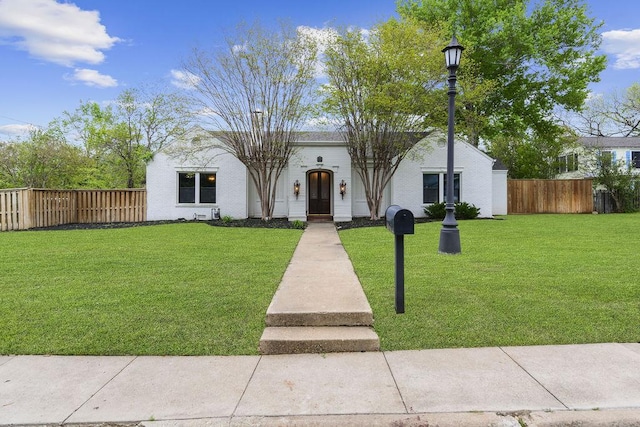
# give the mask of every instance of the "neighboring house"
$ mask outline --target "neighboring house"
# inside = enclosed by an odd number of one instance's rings
[[[237,219],[260,216],[260,203],[254,186],[244,165],[232,155],[217,147],[188,160],[162,152],[155,155],[147,167],[147,220],[196,219],[212,219],[215,213]],[[354,217],[370,217],[363,184],[353,168],[343,139],[338,132],[300,132],[296,151],[278,182],[274,217],[305,221],[314,216],[330,217],[335,221],[350,221]],[[412,211],[415,217],[424,217],[424,207],[436,202],[444,201],[447,150],[444,136],[432,137],[419,142],[403,161],[385,190],[380,216],[384,215],[387,205],[396,204]],[[475,147],[462,141],[455,141],[455,199],[479,206],[481,218],[507,214],[507,172],[504,167],[494,169],[495,160]]]
[[[563,153],[558,159],[558,179],[577,179],[593,177],[597,172],[597,162],[599,158],[608,161],[616,162],[620,161],[625,165],[630,165],[638,173],[640,173],[640,137],[580,137],[576,147]]]

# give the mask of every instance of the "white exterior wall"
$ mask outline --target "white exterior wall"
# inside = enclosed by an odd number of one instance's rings
[[[284,186],[289,200],[289,221],[297,220],[306,221],[308,209],[307,192],[307,173],[314,171],[326,171],[331,173],[331,213],[335,222],[350,221],[352,217],[351,205],[354,185],[351,174],[351,161],[345,146],[340,144],[331,143],[307,144],[300,146],[292,157],[286,174],[284,174],[286,182]],[[293,194],[293,184],[297,179],[300,183],[300,193],[297,200]],[[347,183],[346,193],[342,199],[339,190],[339,183],[343,180]],[[318,157],[322,157],[322,161],[318,162]]]
[[[273,213],[273,218],[287,218],[287,213],[288,199],[289,194],[285,192],[284,184],[286,180],[287,172],[286,167],[282,172],[279,180],[276,185],[276,198]],[[261,202],[255,184],[247,170],[247,188],[249,205],[248,214],[249,217],[261,218],[262,214],[261,207]]]
[[[508,187],[507,180],[508,170],[492,170],[493,180],[492,194],[493,204],[493,215],[508,215]]]
[[[446,173],[447,152],[446,145],[442,139],[422,140],[405,158],[394,176],[391,185],[392,203],[412,211],[415,217],[425,217],[424,209],[427,205],[423,203],[423,184],[422,177],[424,173]],[[492,169],[494,160],[480,150],[465,142],[455,140],[454,151],[454,173],[460,174],[460,201],[472,204],[480,209],[480,217],[493,217],[493,198],[492,194],[493,178]]]
[[[181,161],[161,153],[156,155],[147,167],[147,219],[153,220],[193,219],[197,217],[211,220],[212,208],[219,208],[221,216],[230,216],[236,219],[261,216],[260,204],[255,187],[244,165],[230,154],[220,149],[215,149],[203,154],[200,160]],[[366,217],[370,215],[360,177],[352,168],[350,158],[344,145],[335,141],[301,143],[278,181],[274,217],[306,221],[308,212],[307,187],[307,174],[314,171],[328,171],[331,176],[331,212],[335,222],[349,221],[354,217]],[[506,171],[492,171],[493,159],[473,146],[461,141],[455,141],[455,173],[461,173],[461,200],[473,204],[479,208],[481,217],[506,214],[507,207]],[[443,139],[434,139],[430,141],[422,140],[405,159],[385,190],[379,213],[381,217],[390,204],[397,204],[412,211],[415,217],[424,217],[422,178],[423,173],[446,173],[446,146]],[[178,203],[178,172],[216,172],[216,203],[199,205]],[[340,195],[339,184],[343,179],[347,184],[345,198]],[[296,199],[292,187],[296,179],[300,184],[300,193]]]
[[[361,178],[355,170],[352,170],[352,177],[353,186],[352,193],[352,207],[353,217],[370,217],[370,211],[367,203],[364,185]],[[387,208],[390,204],[392,183],[394,178],[392,180],[388,186],[384,190],[378,213],[378,217],[383,217]]]
[[[633,165],[632,152],[636,151],[640,151],[640,148],[630,148],[627,147],[623,148],[619,148],[603,149],[603,151],[612,151],[612,156],[615,161],[620,161],[627,165]],[[632,168],[633,172],[640,175],[640,168]]]
[[[157,153],[147,167],[147,219],[151,221],[158,220],[174,220],[182,218],[190,220],[197,216],[203,219],[211,219],[213,208],[219,208],[221,216],[230,216],[237,219],[247,217],[247,174],[245,166],[233,156],[221,150],[211,150],[202,158],[212,158],[205,167],[202,162],[193,160],[182,162],[163,153]],[[178,204],[178,172],[191,172],[216,173],[216,204]]]

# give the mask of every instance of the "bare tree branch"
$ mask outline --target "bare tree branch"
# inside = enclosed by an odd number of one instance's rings
[[[227,44],[224,49],[214,52],[194,50],[190,58],[183,67],[192,77],[196,95],[194,99],[201,108],[202,113],[214,127],[217,136],[225,150],[232,154],[245,165],[256,188],[261,201],[262,218],[268,221],[273,215],[276,193],[275,185],[294,151],[294,131],[299,129],[311,111],[311,95],[315,84],[314,73],[317,49],[313,41],[286,24],[281,24],[277,30],[270,31],[256,23],[250,27],[241,25],[234,36],[227,37]]]

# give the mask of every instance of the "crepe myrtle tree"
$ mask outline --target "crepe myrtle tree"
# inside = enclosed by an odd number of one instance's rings
[[[276,194],[276,183],[294,152],[295,131],[301,128],[311,112],[312,100],[316,82],[315,77],[317,45],[314,39],[283,21],[273,28],[267,28],[256,22],[252,25],[240,24],[234,33],[227,36],[224,47],[210,51],[195,49],[188,60],[183,64],[184,71],[193,89],[193,101],[199,105],[201,113],[214,128],[216,138],[221,142],[221,148],[232,154],[245,165],[259,196],[261,204],[261,218],[266,221],[273,217]],[[191,141],[200,145],[197,149],[204,149],[211,146],[211,139],[199,138]]]
[[[433,130],[436,122],[446,123],[446,95],[444,91],[445,71],[440,50],[447,43],[438,28],[426,28],[410,20],[393,20],[374,26],[369,33],[353,28],[338,32],[325,49],[325,65],[328,82],[323,88],[323,110],[334,119],[345,141],[354,169],[362,181],[371,219],[378,219],[384,190],[401,162],[418,141],[428,134],[427,129]]]

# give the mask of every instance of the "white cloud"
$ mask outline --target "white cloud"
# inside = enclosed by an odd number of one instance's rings
[[[205,107],[196,111],[195,112],[196,116],[205,117],[218,117],[220,116],[218,112],[217,111],[213,109],[208,107]]]
[[[103,50],[107,50],[121,39],[109,36],[104,25],[100,24],[100,16],[98,11],[84,11],[74,4],[70,3],[58,3],[54,0],[0,0],[0,42],[13,45],[28,52],[33,56],[47,61],[70,67],[79,62],[94,64],[103,62],[104,56]]]
[[[31,130],[35,129],[35,126],[28,124],[12,124],[0,126],[0,134],[3,134],[11,136],[24,136],[28,134]]]
[[[303,35],[309,37],[314,40],[319,44],[319,48],[322,52],[329,43],[337,37],[337,32],[335,29],[328,27],[321,28],[317,28],[305,26],[298,26],[297,29],[298,32]]]
[[[585,100],[586,102],[590,102],[599,100],[603,99],[604,95],[603,93],[599,92],[595,92],[589,91]]]
[[[318,47],[318,59],[315,65],[315,74],[316,78],[322,78],[326,76],[326,73],[324,69],[324,64],[321,59],[327,47],[338,35],[336,30],[330,27],[316,28],[305,26],[298,26],[297,29],[298,33],[304,37],[308,37],[316,43]]]
[[[232,52],[235,54],[242,52],[247,50],[247,44],[245,43],[241,45],[237,44],[232,46]]]
[[[634,29],[630,30],[618,30],[608,31],[603,33],[603,43],[602,48],[606,53],[614,55],[616,59],[613,67],[617,69],[631,69],[640,68],[640,29]]]
[[[182,89],[192,90],[199,84],[201,79],[197,76],[192,73],[186,71],[176,70],[170,70],[171,78],[172,78],[171,83],[175,86]]]
[[[100,87],[102,88],[111,87],[115,87],[118,85],[117,80],[112,77],[108,75],[100,74],[97,70],[87,69],[75,69],[73,76],[65,76],[66,79],[71,81],[78,82],[82,83],[88,86]]]

